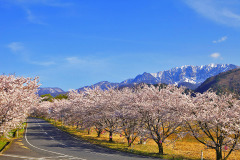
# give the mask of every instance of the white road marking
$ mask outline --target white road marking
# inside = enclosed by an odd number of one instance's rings
[[[34,121],[37,122],[39,126],[42,130],[42,132],[43,130],[45,134],[48,135],[48,133],[44,131],[44,130],[37,120]],[[64,146],[68,147],[68,146],[64,144],[57,141],[57,143],[58,143]],[[54,140],[55,139],[51,136],[49,136],[50,138]]]
[[[33,157],[21,156],[17,155],[3,154],[1,154],[1,156],[10,157],[18,158],[27,159],[37,159],[39,158]]]
[[[82,141],[82,140],[77,138],[77,137],[72,136],[72,135],[67,133],[63,131],[58,128],[57,128],[59,131],[65,134],[67,134],[73,138],[77,140],[80,140],[82,142],[80,143],[91,145],[89,146],[93,146],[97,148],[102,149],[102,147],[96,145],[90,144],[92,143]],[[82,150],[88,153],[92,153],[111,157],[113,156],[117,156],[115,155],[110,154],[100,153],[92,152],[92,151],[88,149],[84,149]],[[59,142],[58,143],[67,147],[68,146]],[[120,151],[116,151],[116,153],[120,153]],[[40,125],[37,121],[36,119],[35,121]],[[42,128],[41,125],[40,127]],[[73,147],[68,147],[71,148]]]
[[[55,154],[62,155],[60,156],[65,156],[71,158],[79,159],[83,160],[87,160],[86,159],[75,157],[68,155],[56,152],[43,149],[35,146],[30,143],[27,138],[27,130],[28,126],[26,127],[25,138],[26,142],[31,146],[39,150],[46,151],[44,152],[49,152]]]
[[[8,154],[0,154],[1,156],[10,157],[18,158],[32,160],[43,160],[50,159],[54,159],[58,158],[57,159],[62,158],[66,159],[64,158],[71,159],[76,159],[76,157],[72,157],[71,155],[71,157],[67,156],[61,156],[47,157],[43,157],[39,158],[35,157],[31,157],[19,155],[14,155],[10,154],[12,155]]]

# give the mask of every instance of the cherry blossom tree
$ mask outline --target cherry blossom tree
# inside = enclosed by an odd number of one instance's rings
[[[52,103],[51,103],[48,101],[43,101],[41,102],[40,102],[38,106],[35,106],[31,108],[31,113],[30,115],[34,117],[44,118],[48,118],[51,119],[49,118],[55,119],[52,117],[50,117],[54,115],[53,112],[53,110]]]
[[[235,149],[239,149],[240,125],[240,104],[238,99],[234,99],[232,95],[223,95],[219,96],[215,93],[209,91],[202,94],[197,94],[196,97],[193,97],[193,103],[186,110],[187,115],[186,116],[186,123],[189,130],[192,134],[199,142],[203,144],[209,148],[216,150],[216,159],[218,160],[227,159],[230,155]],[[223,157],[223,148],[228,152],[226,156],[227,157]]]
[[[181,112],[186,105],[187,107],[187,102],[190,96],[184,95],[184,88],[178,88],[174,86],[167,86],[163,88],[152,86],[145,86],[147,85],[141,87],[140,91],[138,93],[139,100],[137,104],[139,106],[138,109],[144,119],[145,127],[148,132],[149,137],[153,139],[157,143],[159,150],[159,154],[163,154],[163,144],[168,137],[174,134],[179,134],[180,130],[180,126],[182,125]]]
[[[94,127],[94,128],[97,132],[99,138],[101,134],[104,129],[104,121],[102,115],[102,100],[104,91],[103,91],[99,88],[86,88],[84,92],[79,93],[75,91],[70,92],[69,97],[69,98],[72,103],[72,107],[74,108],[74,112],[76,117],[75,119],[78,119],[78,124],[82,126],[82,128],[87,129],[90,131],[90,128]]]
[[[0,131],[5,134],[11,130],[20,126],[25,120],[29,113],[31,107],[34,106],[38,105],[39,99],[38,101],[38,96],[36,95],[37,91],[38,86],[39,88],[38,82],[38,78],[30,79],[32,78],[17,77],[13,75],[5,76],[7,75],[1,75],[0,78]]]
[[[124,136],[127,140],[129,148],[131,146],[138,136],[143,136],[143,127],[141,114],[138,112],[136,103],[137,103],[138,100],[135,92],[134,89],[130,88],[123,88],[120,93],[121,98],[118,99],[121,100],[121,106],[117,112],[119,112],[115,115],[119,118],[119,124],[118,122],[119,128],[119,132],[120,136]]]
[[[194,137],[201,143],[208,147],[216,150],[216,156],[217,160],[227,159],[234,150],[239,148],[240,124],[240,104],[239,100],[235,99],[230,95],[223,95],[219,96],[212,92],[208,92],[201,94],[197,94],[191,97],[184,88],[179,88],[171,85],[167,86],[154,86],[142,85],[133,89],[131,88],[118,89],[110,88],[107,90],[102,90],[99,88],[89,88],[84,91],[79,93],[75,91],[70,92],[67,100],[55,100],[52,102],[41,102],[40,107],[34,109],[35,114],[51,118],[58,120],[63,119],[66,124],[76,124],[85,129],[95,128],[99,137],[103,130],[109,132],[109,141],[112,142],[113,133],[118,133],[126,138],[130,147],[137,137],[144,138],[150,138],[154,140],[158,146],[159,150],[159,154],[163,154],[163,144],[169,140],[174,141],[176,137],[181,136],[183,131],[191,132]],[[10,100],[2,98],[1,105],[6,104],[5,106],[18,106],[24,102],[18,102],[16,97],[19,97],[20,92],[17,92]],[[1,97],[12,97],[9,91],[0,86],[0,93]],[[223,147],[229,151],[225,158],[222,155]],[[9,112],[5,108],[1,106],[1,112]],[[22,104],[28,107],[30,103]],[[187,130],[181,130],[184,126]],[[20,112],[21,115],[27,115]],[[15,118],[20,116],[16,114]],[[33,98],[29,98],[34,102]],[[23,87],[28,86],[23,84]],[[10,112],[12,110],[8,108]],[[8,115],[14,115],[12,113]],[[20,97],[25,97],[21,95]]]
[[[121,92],[122,91],[111,88],[110,88],[107,90],[103,91],[103,92],[100,97],[96,97],[101,99],[100,103],[96,106],[99,107],[99,119],[102,120],[103,124],[103,128],[108,132],[109,132],[109,141],[112,142],[113,140],[113,133],[116,132],[117,132],[119,125],[119,116],[117,116],[121,107],[122,107],[121,100]]]

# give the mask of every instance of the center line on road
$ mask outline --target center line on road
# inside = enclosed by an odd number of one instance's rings
[[[83,160],[87,160],[82,158],[81,158],[68,155],[56,152],[43,149],[35,146],[30,143],[27,138],[27,132],[28,126],[26,127],[25,138],[26,142],[31,146],[39,150],[40,150],[51,153],[60,155],[65,156],[71,158],[79,159]]]
[[[92,144],[88,142],[85,142],[81,140],[76,137],[72,136],[72,135],[65,132],[57,128],[60,132],[64,133],[77,140],[81,141],[81,143],[90,145],[91,146],[95,147],[99,149],[103,149],[99,146],[97,146]],[[103,153],[92,152],[92,150],[88,149],[84,149],[83,151],[88,153],[92,153],[97,155],[101,155],[110,157],[117,156],[115,155]],[[57,143],[61,144],[62,145],[67,147],[69,146],[64,144],[57,141]],[[120,153],[120,151],[116,151],[116,153]],[[50,138],[52,137],[50,136],[49,136]],[[37,121],[36,122],[39,124]],[[41,128],[43,129],[42,126]],[[70,148],[71,148],[73,147],[69,147]],[[54,139],[53,137],[52,139]]]

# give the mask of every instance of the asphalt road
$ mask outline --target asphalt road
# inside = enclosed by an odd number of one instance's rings
[[[57,128],[45,121],[41,119],[33,118],[29,118],[27,121],[28,123],[25,134],[23,139],[16,140],[9,149],[0,156],[0,160],[20,160],[24,159],[39,160],[96,160],[139,160],[158,159],[156,158],[146,157],[118,151],[97,146],[76,138],[66,133],[61,131]]]

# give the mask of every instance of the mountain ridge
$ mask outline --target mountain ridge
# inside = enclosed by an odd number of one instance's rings
[[[104,90],[105,90],[110,87],[119,88],[133,86],[140,83],[155,84],[163,83],[167,84],[171,84],[179,86],[184,86],[190,89],[195,89],[201,85],[204,81],[213,76],[215,76],[219,74],[220,73],[239,68],[239,66],[232,64],[209,64],[207,65],[195,66],[191,65],[187,65],[179,67],[171,68],[173,69],[152,73],[144,72],[143,74],[139,74],[134,78],[127,79],[119,83],[113,83],[106,81],[102,81],[92,85],[88,86],[86,86],[76,89],[78,92],[82,91],[86,88],[90,88],[99,87]],[[53,96],[55,96],[59,94],[63,94],[68,93],[56,87],[55,88],[47,87],[49,88],[41,89],[40,87],[40,92],[38,92],[39,95],[46,94],[50,94]]]
[[[142,74],[138,75],[134,78],[127,79],[119,83],[113,83],[106,81],[102,81],[104,85],[96,85],[100,83],[100,82],[93,85],[87,87],[94,87],[98,86],[102,89],[106,89],[106,83],[108,87],[117,87],[130,86],[133,84],[143,83],[152,84],[156,84],[160,83],[171,84],[182,86],[184,86],[191,89],[195,89],[199,86],[208,78],[216,75],[223,72],[234,69],[239,68],[239,66],[232,64],[209,64],[207,65],[195,66],[191,65],[187,65],[179,67],[176,67],[169,70],[162,71],[155,73],[149,73],[145,72]],[[85,87],[84,87],[77,89],[80,90],[84,90]]]

